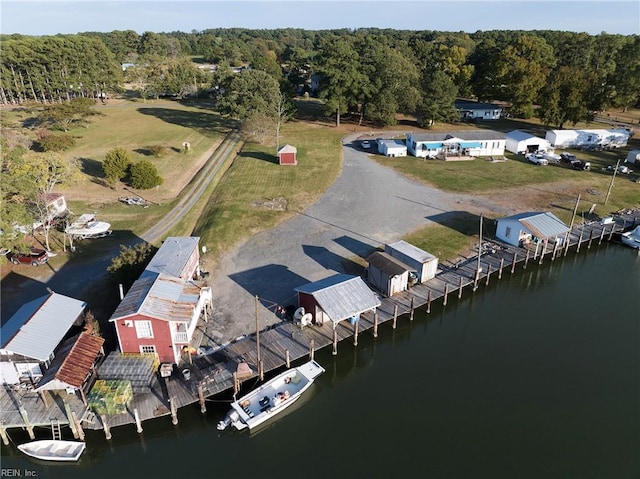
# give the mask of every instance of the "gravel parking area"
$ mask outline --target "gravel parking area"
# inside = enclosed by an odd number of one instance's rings
[[[212,271],[209,280],[214,295],[214,313],[208,324],[203,344],[217,345],[255,330],[255,296],[260,297],[259,320],[262,328],[282,321],[275,313],[274,305],[285,306],[296,303],[294,288],[336,273],[352,273],[358,270],[353,260],[357,257],[365,258],[375,248],[400,239],[408,233],[432,223],[431,217],[453,211],[494,212],[498,215],[511,214],[511,210],[478,197],[450,194],[409,179],[371,160],[355,141],[359,134],[346,136],[343,142],[343,172],[319,201],[293,218],[270,230],[254,236],[228,253]]]

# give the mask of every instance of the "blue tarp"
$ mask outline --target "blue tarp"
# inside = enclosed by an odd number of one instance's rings
[[[442,148],[443,144],[442,142],[425,142],[423,143],[422,144],[422,148],[423,150],[430,149],[438,149]]]
[[[460,147],[463,148],[481,148],[481,143],[477,141],[467,141],[465,142],[460,142]]]

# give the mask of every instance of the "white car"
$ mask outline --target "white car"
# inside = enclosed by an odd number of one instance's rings
[[[548,165],[548,161],[542,154],[536,153],[530,153],[526,155],[526,157],[527,161],[539,165]]]

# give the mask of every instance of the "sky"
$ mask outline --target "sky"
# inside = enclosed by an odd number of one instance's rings
[[[365,0],[358,1],[320,0],[293,1],[287,0],[232,1],[212,0],[188,1],[141,0],[137,1],[82,0],[68,1],[49,0],[33,1],[28,0],[12,1],[0,0],[0,32],[7,34],[44,35],[67,34],[92,31],[107,32],[118,30],[133,30],[140,34],[145,32],[200,31],[212,28],[226,28],[237,27],[253,29],[296,28],[315,30],[346,28],[353,29],[371,27],[410,30],[463,31],[471,33],[480,30],[559,30],[590,33],[640,34],[640,0],[593,0],[589,1],[571,0],[554,1],[548,0],[466,0],[417,0],[413,1]]]

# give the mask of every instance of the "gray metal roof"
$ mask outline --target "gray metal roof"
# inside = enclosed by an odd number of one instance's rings
[[[2,349],[12,353],[43,361],[47,360],[69,330],[84,311],[86,306],[85,302],[56,293],[50,294],[37,299],[23,305],[2,327]]]
[[[423,264],[433,261],[437,261],[437,257],[432,254],[425,251],[401,239],[400,241],[393,243],[387,245],[387,248],[391,249],[395,250],[416,261]]]
[[[384,252],[376,251],[367,258],[370,267],[372,266],[385,273],[392,276],[396,275],[400,275],[408,271],[416,271],[415,268],[409,266],[397,259]]]
[[[424,133],[412,134],[412,138],[416,141],[420,142],[439,141],[444,141],[453,138],[458,138],[462,140],[470,140],[487,141],[504,139],[505,135],[504,133],[491,130],[466,130],[462,131],[452,132],[448,133],[442,132]]]
[[[405,144],[402,140],[398,139],[381,139],[376,141],[378,141],[378,143],[386,145],[388,148],[391,147],[402,147],[406,148]]]
[[[192,317],[193,311],[198,303],[201,290],[201,285],[195,281],[185,280],[168,275],[163,274],[156,276],[150,275],[139,279],[134,283],[109,320],[114,321],[118,319],[135,315],[142,315],[168,321],[187,321]]]
[[[566,234],[571,229],[558,218],[550,212],[527,212],[500,219],[497,221],[506,220],[517,220],[534,235],[540,239],[551,238]]]
[[[360,277],[343,274],[338,274],[319,281],[307,284],[294,290],[300,293],[311,294],[322,309],[334,323],[354,316],[379,306],[381,303],[377,296]]]
[[[543,141],[547,141],[542,138],[536,136],[530,133],[519,130],[514,130],[505,134],[506,138],[513,139],[517,141],[522,141],[532,139]]]
[[[191,256],[198,247],[200,237],[168,237],[163,243],[143,272],[142,277],[151,272],[159,274],[164,273],[177,277],[181,276]]]

